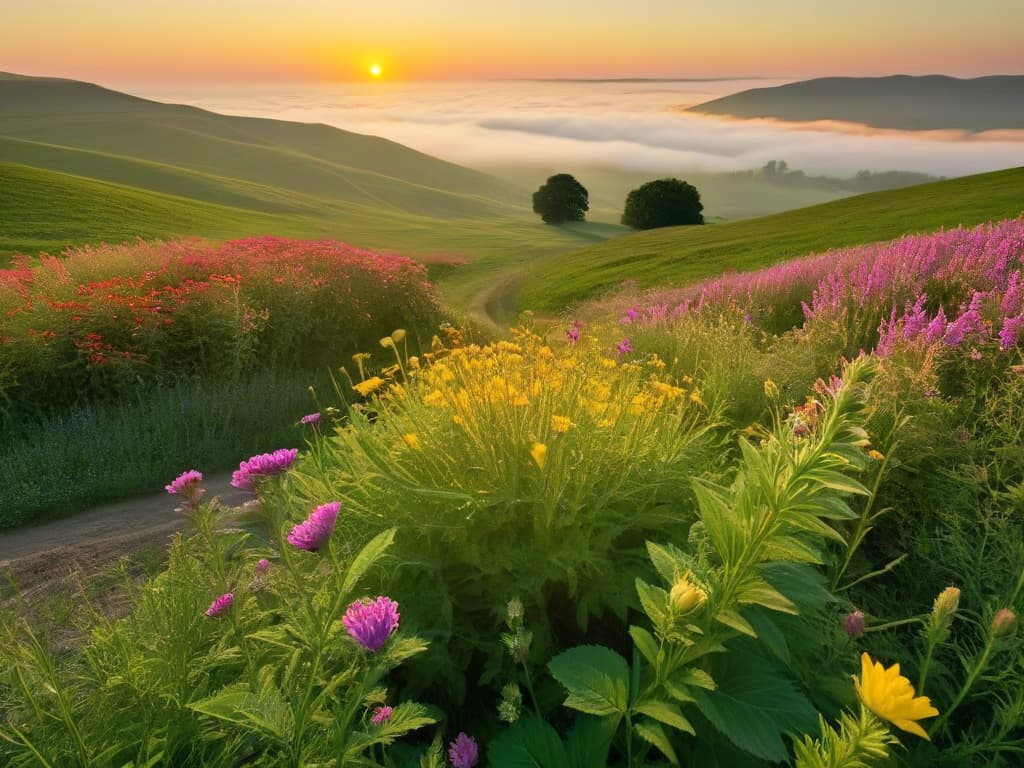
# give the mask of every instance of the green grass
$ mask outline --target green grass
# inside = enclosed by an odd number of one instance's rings
[[[641,287],[680,285],[711,277],[727,270],[752,270],[812,252],[894,238],[906,234],[1019,216],[1024,210],[1024,167],[858,196],[760,218],[701,227],[674,227],[638,233],[572,252],[541,262],[525,276],[517,297],[518,306],[544,312],[559,311],[629,280]]]

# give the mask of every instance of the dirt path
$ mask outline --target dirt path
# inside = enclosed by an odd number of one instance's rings
[[[174,510],[177,505],[176,497],[160,492],[107,505],[70,517],[0,535],[0,572],[6,572],[22,592],[45,592],[47,584],[59,581],[72,572],[93,573],[123,555],[151,546],[164,546],[185,521]],[[207,481],[208,497],[219,496],[224,503],[231,505],[241,504],[248,496],[230,486],[230,473],[211,477]]]

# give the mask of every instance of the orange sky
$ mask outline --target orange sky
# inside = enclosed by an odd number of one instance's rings
[[[950,2],[943,0],[774,0],[720,0],[714,4],[679,0],[558,0],[523,0],[505,5],[461,0],[394,0],[358,2],[347,0],[179,0],[170,4],[131,0],[13,0],[0,11],[0,70],[112,82],[159,81],[343,80],[368,78],[369,65],[378,61],[388,79],[467,79],[505,77],[690,77],[764,75],[793,78],[835,74],[859,75],[943,73],[964,76],[994,73],[1024,73],[1019,34],[1024,25],[1024,2],[1009,0]]]

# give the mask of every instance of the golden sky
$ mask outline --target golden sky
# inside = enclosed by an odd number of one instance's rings
[[[1024,27],[1024,3],[1019,0],[774,0],[720,0],[711,3],[688,0],[521,0],[505,4],[448,0],[287,0],[178,0],[172,3],[127,0],[0,0],[0,71],[62,76],[105,82],[151,81],[155,82],[368,79],[371,64],[378,63],[385,78],[396,80],[561,77],[705,77],[755,75],[779,77],[942,73],[963,76],[1024,73],[1019,34]]]

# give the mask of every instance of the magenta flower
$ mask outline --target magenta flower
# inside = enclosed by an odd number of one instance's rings
[[[255,455],[240,463],[239,468],[232,475],[231,485],[242,490],[255,492],[257,482],[271,476],[282,473],[288,469],[294,461],[298,453],[298,449],[279,449],[271,453]]]
[[[272,564],[268,559],[262,557],[257,563],[255,567],[256,573],[260,575],[265,574],[270,568]]]
[[[379,726],[381,725],[391,718],[394,709],[390,706],[385,705],[376,707],[370,721],[375,725]]]
[[[297,548],[309,551],[317,551],[327,542],[333,532],[341,505],[341,502],[334,501],[316,507],[304,522],[295,525],[287,537],[288,542]]]
[[[318,423],[321,419],[321,415],[318,411],[304,416],[300,419],[300,424],[305,425],[314,425]]]
[[[616,350],[620,356],[632,353],[634,351],[631,343],[630,339],[626,338],[620,341],[616,346]]]
[[[203,474],[196,470],[188,470],[180,475],[170,484],[164,487],[169,494],[182,496],[185,502],[183,507],[177,508],[181,512],[196,507],[207,491],[199,485],[203,480]]]
[[[348,634],[368,651],[375,652],[381,648],[397,628],[399,621],[398,603],[383,596],[379,596],[374,600],[365,599],[355,601],[348,607],[342,620]]]
[[[566,331],[566,337],[569,344],[574,345],[579,341],[581,334],[581,329],[582,325],[578,320],[573,322],[572,326]]]
[[[213,618],[219,617],[229,609],[233,603],[233,593],[229,592],[220,596],[213,601],[210,606],[205,612],[206,616]]]
[[[478,763],[478,746],[475,740],[461,731],[456,738],[449,746],[449,755],[453,768],[474,768]]]
[[[845,617],[843,625],[843,629],[847,635],[853,638],[857,638],[864,634],[865,629],[864,614],[859,610],[854,610]]]

